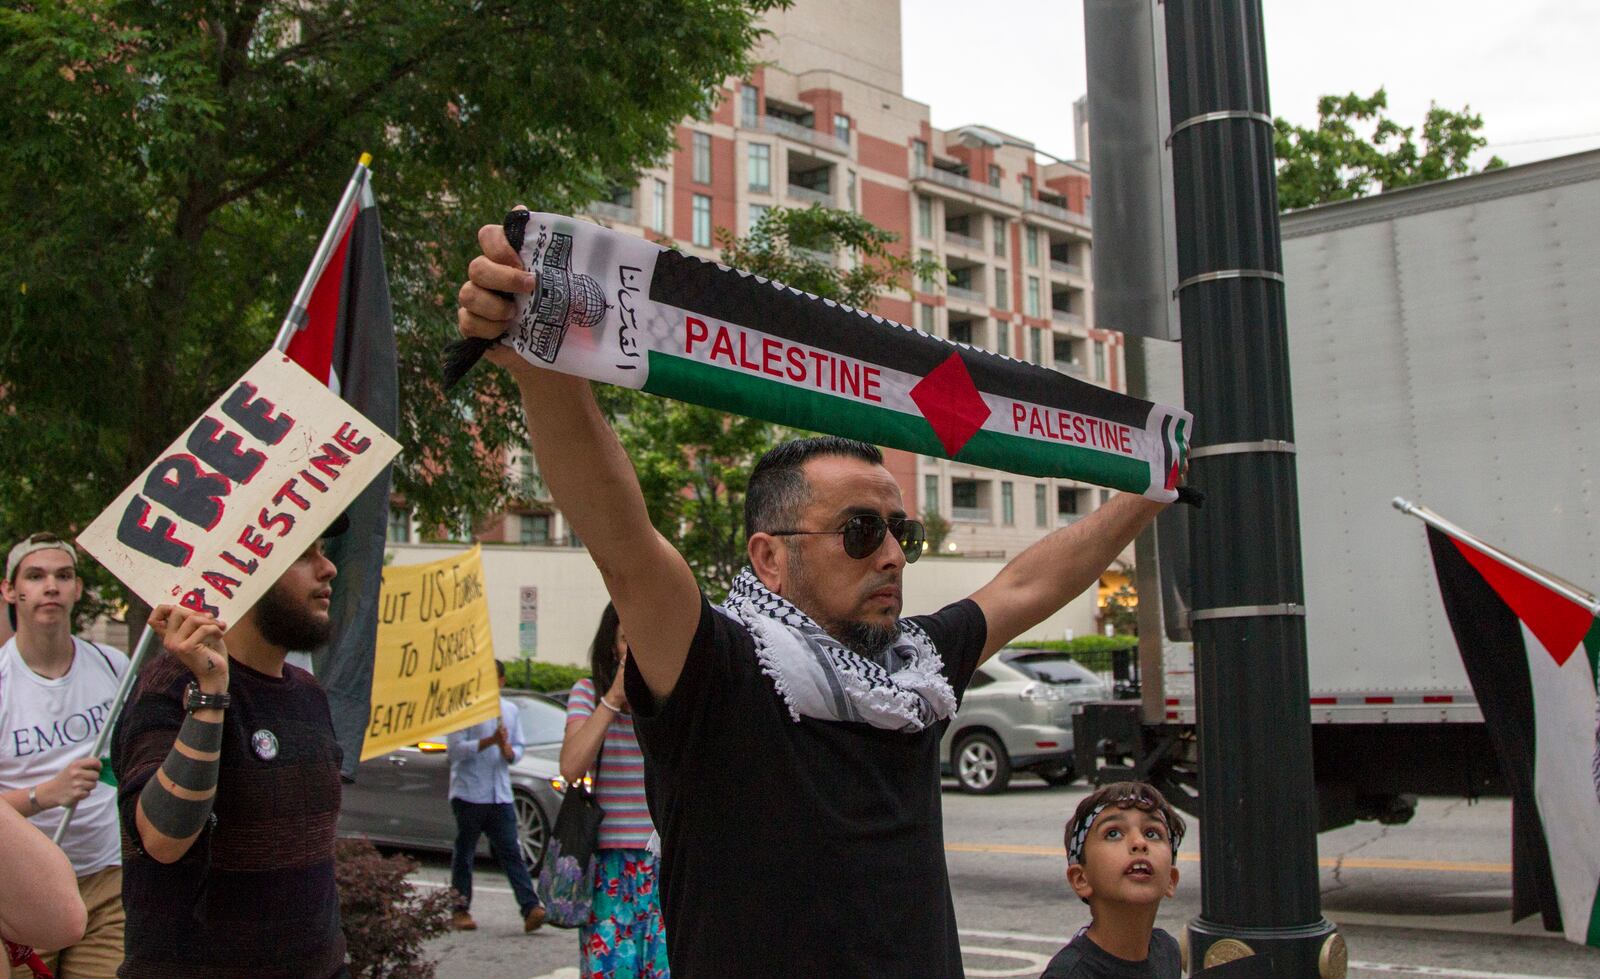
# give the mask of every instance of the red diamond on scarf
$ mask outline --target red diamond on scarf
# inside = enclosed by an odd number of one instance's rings
[[[980,428],[992,412],[981,396],[958,352],[953,352],[945,361],[927,375],[910,390],[910,396],[932,428],[949,456],[954,457]]]

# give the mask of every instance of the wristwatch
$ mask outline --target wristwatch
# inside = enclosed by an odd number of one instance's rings
[[[231,705],[231,695],[226,692],[218,693],[206,693],[201,691],[197,681],[191,681],[185,690],[184,705],[186,711],[191,712],[203,709],[225,709]]]

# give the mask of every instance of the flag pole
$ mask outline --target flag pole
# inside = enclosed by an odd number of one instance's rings
[[[311,294],[343,232],[351,212],[370,173],[368,168],[372,158],[370,153],[362,153],[318,246],[310,266],[295,295],[288,314],[283,321],[272,348],[284,352],[294,335],[305,322],[307,305]],[[136,679],[150,653],[154,638],[153,629],[146,623],[130,655],[130,661],[106,716],[107,720],[97,736],[91,758],[104,759],[108,750],[111,733]],[[59,845],[71,823],[77,803],[66,806],[52,840]]]
[[[310,266],[295,295],[272,347],[280,351],[286,351],[294,334],[304,325],[311,295],[344,231],[346,224],[370,172],[368,168],[372,158],[370,153],[362,153],[331,219],[318,245]]]
[[[1600,617],[1600,598],[1554,575],[1523,562],[1445,519],[1425,506],[1413,503],[1401,497],[1395,497],[1391,504],[1401,513],[1414,516],[1447,535],[1464,541],[1476,549],[1496,559],[1553,591],[1586,608],[1590,613]]]

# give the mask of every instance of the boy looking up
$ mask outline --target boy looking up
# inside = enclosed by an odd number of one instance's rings
[[[1068,859],[1067,879],[1074,892],[1090,907],[1091,921],[1052,960],[1040,979],[1178,979],[1182,974],[1177,940],[1154,924],[1161,899],[1173,896],[1180,875],[1174,861],[1186,824],[1155,788],[1137,781],[1105,785],[1082,800],[1064,833]]]

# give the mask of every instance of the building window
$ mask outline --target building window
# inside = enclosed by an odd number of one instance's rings
[[[1002,519],[1003,525],[1012,526],[1015,522],[1014,485],[1009,481],[1001,481],[1001,497]]]
[[[958,320],[952,319],[949,323],[949,339],[953,342],[971,345],[973,341],[971,320]]]
[[[933,228],[933,205],[931,199],[923,196],[917,196],[918,224],[918,235],[926,240],[934,237]]]
[[[692,180],[697,183],[708,184],[712,181],[712,161],[711,157],[712,139],[710,135],[705,133],[695,132],[693,136],[692,161]]]
[[[1037,229],[1029,226],[1025,233],[1026,243],[1027,265],[1032,266],[1039,266],[1039,247]]]
[[[1011,326],[1009,322],[1003,319],[996,322],[996,352],[1004,356],[1010,356],[1010,338]]]
[[[412,538],[410,511],[391,507],[388,512],[387,541],[394,543],[410,543]]]
[[[1048,488],[1044,483],[1035,484],[1035,509],[1036,527],[1043,528],[1048,526]]]
[[[1095,340],[1093,347],[1094,380],[1104,382],[1107,378],[1105,345]]]
[[[1038,277],[1030,275],[1027,279],[1027,287],[1025,293],[1025,314],[1031,317],[1040,317],[1040,306],[1039,293],[1040,281]]]
[[[771,192],[771,147],[766,144],[751,143],[748,147],[748,189],[753,192],[767,193]]]
[[[749,221],[749,230],[754,230],[766,216],[770,209],[767,205],[753,203],[748,205]]]
[[[1099,492],[1099,502],[1102,506],[1109,503],[1112,494],[1110,490],[1106,489],[1101,489]]]
[[[667,183],[659,178],[652,178],[652,202],[651,229],[659,234],[665,234],[668,226],[667,219]]]
[[[932,292],[935,287],[935,282],[931,275],[921,278],[921,289],[925,292]],[[926,262],[932,262],[934,258],[933,251],[924,248],[920,250],[920,258]]]
[[[936,513],[940,511],[939,492],[940,477],[935,474],[925,474],[923,512],[931,511]]]
[[[695,194],[692,200],[692,243],[697,246],[708,248],[711,244],[712,234],[711,199],[708,195]]]
[[[1034,181],[1031,176],[1023,175],[1021,181],[1024,201],[1029,201],[1035,199],[1035,190]]]
[[[519,543],[526,545],[547,545],[550,541],[550,514],[523,514],[519,520]]]
[[[1036,364],[1043,365],[1043,330],[1034,328],[1029,330],[1030,360]]]
[[[741,124],[748,129],[758,127],[760,111],[760,88],[748,83],[741,86]]]
[[[1004,257],[1006,253],[1007,224],[1005,218],[996,216],[992,220],[993,244],[993,254],[998,257]]]
[[[951,479],[951,519],[987,523],[990,519],[990,511],[984,504],[983,484],[973,479]]]
[[[994,307],[1004,310],[1009,310],[1009,295],[1010,291],[1007,279],[1007,270],[998,267],[994,271]]]
[[[928,164],[929,152],[929,148],[926,141],[919,139],[912,140],[912,152],[915,163],[925,166]]]
[[[933,306],[925,304],[919,304],[920,327],[923,332],[932,335],[936,335],[935,311]]]
[[[989,164],[988,169],[988,181],[991,187],[999,187],[1001,183],[1001,168],[995,164]]]
[[[835,137],[842,142],[848,144],[850,140],[851,130],[850,120],[846,115],[840,114],[835,114],[833,118],[833,125]]]
[[[857,176],[856,171],[851,170],[847,172],[847,205],[849,209],[853,211],[857,209]]]
[[[1058,518],[1061,523],[1070,523],[1086,511],[1086,501],[1081,498],[1083,491],[1070,487],[1059,487],[1057,493],[1057,508]]]

